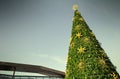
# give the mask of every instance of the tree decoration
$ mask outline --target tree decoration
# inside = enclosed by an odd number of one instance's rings
[[[86,49],[84,48],[86,47],[81,47],[77,49],[79,53],[84,53]]]
[[[70,45],[71,50],[73,47],[74,49],[74,45],[75,45],[73,41]]]
[[[79,18],[80,21],[84,21],[84,19],[83,18]]]
[[[78,5],[74,5],[73,8],[73,10],[78,10]]]
[[[79,69],[81,70],[85,67],[85,63],[84,62],[80,62],[78,65]]]
[[[85,37],[84,40],[85,43],[88,43],[90,41],[89,38]]]
[[[82,36],[81,33],[77,33],[76,36],[78,38],[80,38]]]
[[[117,75],[113,72],[111,75],[114,79],[119,79]]]
[[[77,30],[80,30],[81,26],[80,28],[80,25],[78,25],[74,28]]]
[[[69,49],[67,63],[65,77],[65,79],[120,79],[120,77],[117,71],[116,70],[115,66],[114,66],[105,52],[96,38],[94,34],[85,21],[81,15],[82,14],[78,11],[78,7],[76,4],[74,7],[73,5],[74,13],[74,19],[72,27],[71,39]]]
[[[106,64],[104,60],[102,59],[99,60],[100,65],[104,66]]]

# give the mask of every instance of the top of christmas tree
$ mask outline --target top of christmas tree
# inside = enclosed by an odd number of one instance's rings
[[[71,36],[70,41],[69,51],[68,56],[66,70],[65,79],[120,79],[120,77],[116,70],[115,66],[113,65],[105,52],[100,45],[94,34],[90,29],[83,18],[78,10],[78,6],[76,5],[74,5],[73,8],[74,12],[73,23]]]

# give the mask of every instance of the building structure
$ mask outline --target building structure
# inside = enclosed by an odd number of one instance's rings
[[[13,75],[1,74],[0,75],[0,79],[24,79],[22,78],[27,79],[63,79],[65,75],[65,73],[64,72],[49,68],[41,66],[32,65],[24,64],[13,63],[7,62],[0,62],[0,70],[11,71],[13,71]],[[16,71],[23,72],[38,73],[44,75],[46,76],[29,76],[15,75],[15,73]]]

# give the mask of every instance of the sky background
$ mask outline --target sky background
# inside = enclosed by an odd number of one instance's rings
[[[75,3],[79,6],[79,10],[90,28],[94,33],[97,38],[102,45],[101,45],[114,65],[117,67],[117,70],[120,74],[120,45],[119,47],[120,41],[120,0],[0,0],[0,61],[19,63],[26,64],[39,65],[51,68],[62,71],[65,71],[66,65],[66,61],[68,53],[69,43],[72,26],[72,19],[74,11],[73,12],[72,7]]]

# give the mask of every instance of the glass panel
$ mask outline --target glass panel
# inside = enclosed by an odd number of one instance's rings
[[[63,79],[65,78],[61,78],[52,76],[53,77],[45,76],[15,76],[14,79]],[[12,79],[12,75],[0,75],[0,79]]]

